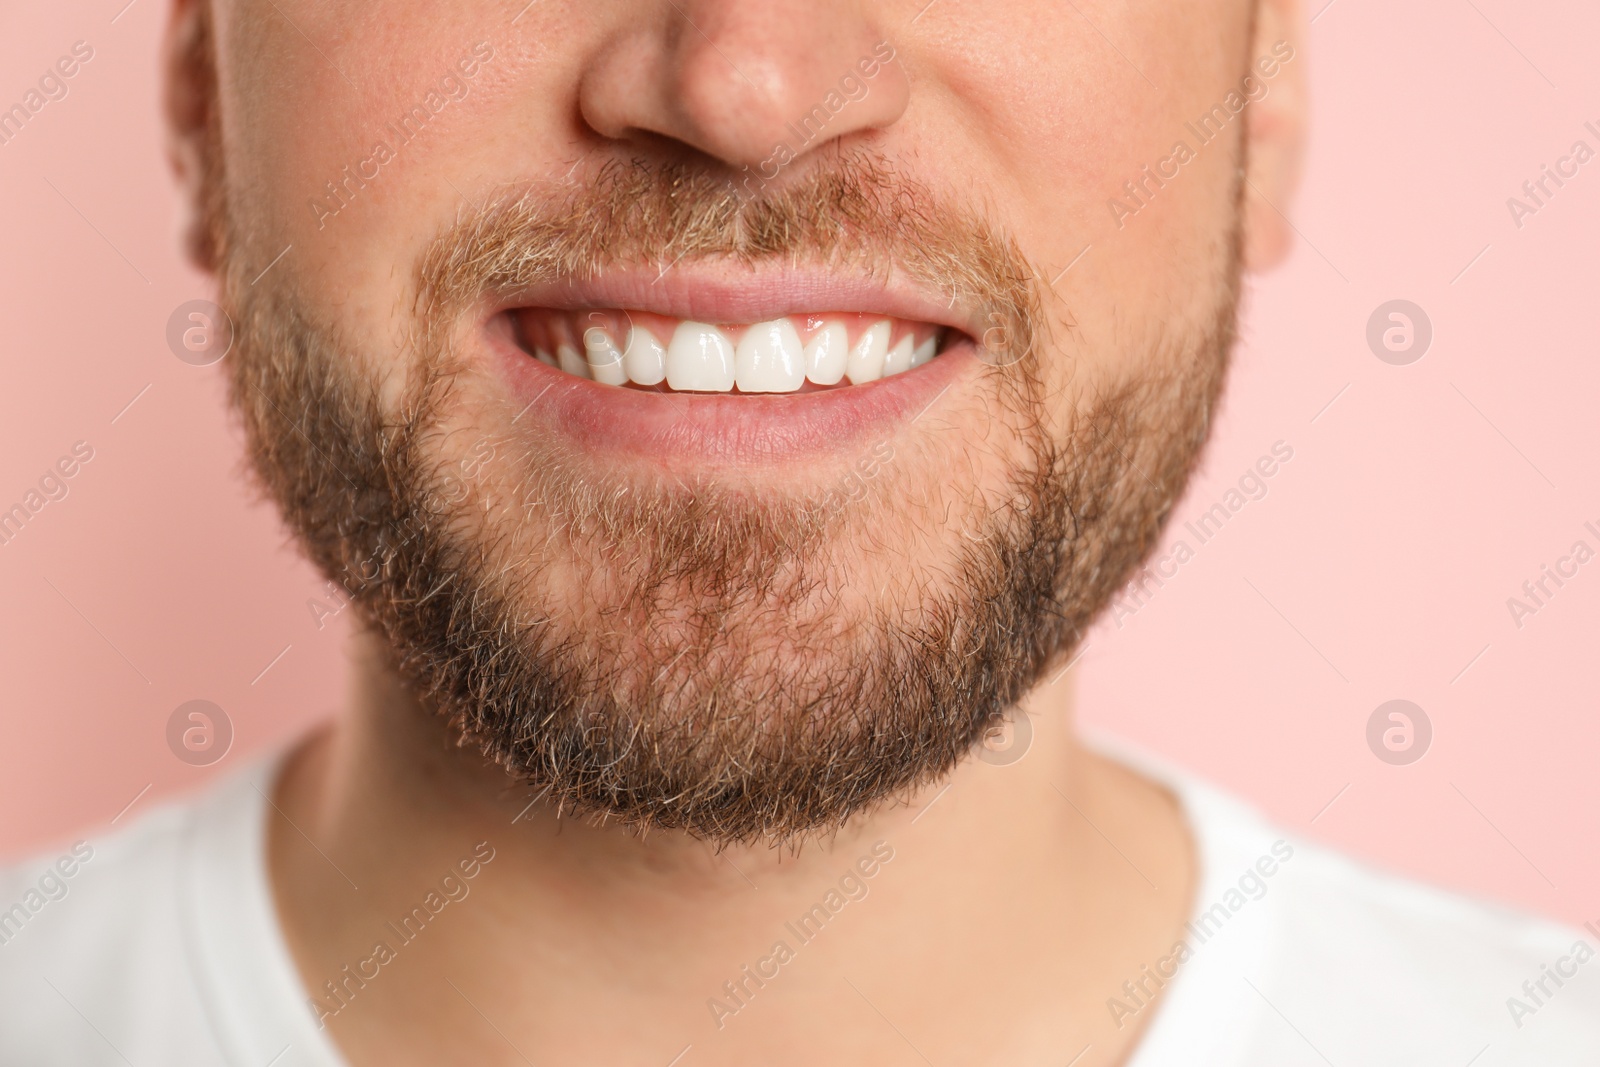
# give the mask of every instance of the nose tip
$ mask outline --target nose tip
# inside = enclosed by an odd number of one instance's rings
[[[879,61],[870,81],[859,74],[849,48],[833,49],[834,55],[822,58],[772,54],[779,48],[789,54],[800,50],[781,46],[757,55],[746,48],[737,60],[707,45],[686,58],[678,73],[678,101],[684,122],[678,139],[687,139],[694,147],[734,166],[755,165],[787,147],[795,157],[824,143],[892,124],[905,111],[909,88],[897,65],[891,71]],[[871,58],[870,46],[856,51]]]
[[[737,169],[779,159],[785,163],[832,141],[893,125],[909,103],[909,85],[890,43],[859,15],[839,15],[826,2],[801,5],[726,3],[695,4],[693,10],[674,4],[662,25],[630,31],[598,55],[580,89],[580,105],[585,122],[602,137],[621,141],[647,134],[671,139]]]
[[[806,95],[795,69],[768,56],[744,56],[738,65],[709,46],[698,48],[682,62],[676,74],[677,106],[682,122],[677,136],[712,156],[736,166],[754,164],[770,152],[783,135],[790,116],[798,112]]]

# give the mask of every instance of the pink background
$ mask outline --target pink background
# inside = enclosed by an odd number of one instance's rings
[[[1415,876],[1576,921],[1600,917],[1600,655],[1600,559],[1589,564],[1518,630],[1505,604],[1532,577],[1600,523],[1600,372],[1593,317],[1600,227],[1600,160],[1591,162],[1518,230],[1505,204],[1521,185],[1600,123],[1599,10],[1589,3],[1334,1],[1309,29],[1315,124],[1305,183],[1292,217],[1302,237],[1286,268],[1253,284],[1230,396],[1202,475],[1177,514],[1174,537],[1279,439],[1295,458],[1136,614],[1100,625],[1081,660],[1083,722],[1128,737],[1245,795],[1288,828]],[[176,255],[174,196],[158,146],[156,55],[163,0],[97,0],[92,4],[9,4],[0,10],[0,105],[14,102],[78,39],[96,49],[62,100],[49,103],[0,154],[0,297],[8,362],[0,403],[0,511],[18,501],[75,441],[88,440],[96,455],[0,554],[0,850],[8,854],[74,831],[97,836],[137,796],[121,826],[161,796],[193,786],[328,714],[342,699],[344,618],[319,631],[307,605],[322,583],[290,550],[272,512],[249,500],[217,373],[175,360],[163,337],[173,308],[210,290]],[[198,770],[173,758],[164,737],[172,709],[195,697],[220,703],[236,725],[234,748],[218,765]],[[1410,367],[1384,365],[1365,346],[1365,321],[1378,304],[1400,296],[1422,305],[1435,327],[1431,350]],[[1367,716],[1392,697],[1416,701],[1434,723],[1432,749],[1409,767],[1382,764],[1365,745]]]

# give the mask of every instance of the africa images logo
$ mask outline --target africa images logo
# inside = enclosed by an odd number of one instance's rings
[[[308,204],[320,230],[324,228],[328,219],[354,203],[360,192],[381,175],[383,168],[398,157],[399,150],[423,133],[430,122],[453,102],[459,104],[471,93],[471,81],[494,56],[494,47],[485,41],[477,44],[418,101],[396,120],[387,124],[385,128],[394,142],[378,139],[363,158],[343,167],[339,180],[326,182],[324,195],[309,199]]]
[[[1268,854],[1263,854],[1208,908],[1197,912],[1196,918],[1184,926],[1187,936],[1174,943],[1168,954],[1141,966],[1139,975],[1124,982],[1119,996],[1107,998],[1107,1009],[1119,1029],[1155,1002],[1160,989],[1175,977],[1180,967],[1190,959],[1252,901],[1261,900],[1268,892],[1268,881],[1294,856],[1294,847],[1283,839],[1271,844]]]
[[[757,960],[754,965],[745,964],[737,977],[723,983],[724,997],[713,996],[707,999],[707,1007],[719,1031],[725,1027],[727,1019],[739,1013],[749,1006],[758,991],[780,976],[782,968],[796,958],[798,950],[820,936],[827,924],[851,903],[864,900],[870,891],[870,883],[895,856],[895,851],[885,840],[873,843],[870,853],[860,857],[817,902],[797,919],[784,924],[784,930],[794,939],[794,946],[786,938],[775,941],[767,955]]]

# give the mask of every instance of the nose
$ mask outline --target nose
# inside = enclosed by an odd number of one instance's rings
[[[601,136],[618,141],[666,137],[735,168],[777,161],[781,165],[840,139],[890,126],[902,116],[909,102],[909,82],[887,36],[855,0],[643,0],[651,14],[611,36],[596,52],[578,87],[583,120]]]

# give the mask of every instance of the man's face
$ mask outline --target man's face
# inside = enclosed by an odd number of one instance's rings
[[[1248,3],[866,2],[466,0],[457,4],[220,0],[194,49],[214,49],[214,88],[198,62],[189,135],[205,176],[208,234],[195,245],[217,269],[241,338],[229,365],[257,471],[316,561],[353,591],[419,694],[489,755],[569,809],[736,840],[810,832],[947,771],[1025,691],[1065,661],[1088,621],[1153,540],[1202,440],[1232,329],[1247,113],[1227,116],[1206,144],[1184,129],[1237,88],[1262,49]],[[1158,185],[1140,168],[1171,158],[1180,138],[1194,150]]]

